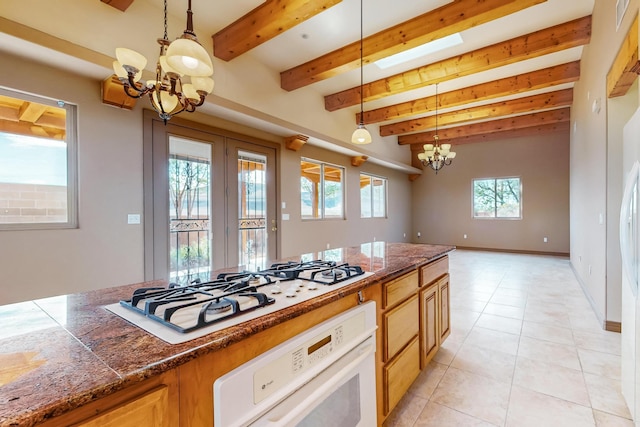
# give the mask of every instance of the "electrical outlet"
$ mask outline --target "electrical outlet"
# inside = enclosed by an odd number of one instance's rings
[[[463,237],[463,239],[467,239],[467,234],[464,234]]]
[[[417,236],[418,238],[421,237],[421,232],[417,232]]]
[[[543,240],[544,243],[547,243],[548,242],[548,238],[546,237],[544,237]]]
[[[406,233],[403,233],[403,238],[406,238]]]
[[[127,223],[130,224],[140,224],[141,220],[141,218],[140,214],[128,214],[127,219]]]
[[[330,245],[328,242],[326,245],[326,249],[330,249]]]

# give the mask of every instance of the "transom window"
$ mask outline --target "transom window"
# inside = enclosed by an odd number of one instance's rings
[[[367,174],[360,174],[360,188],[361,210],[361,218],[382,218],[386,217],[387,179]]]
[[[513,177],[507,178],[495,178],[473,179],[473,212],[474,218],[491,218],[518,219],[522,218],[521,187],[521,178]]]
[[[344,167],[342,167],[304,158],[301,161],[301,179],[300,183],[301,193],[301,215],[303,219],[315,219],[344,218],[344,186],[343,182],[344,172]]]
[[[37,229],[72,228],[77,226],[76,213],[76,131],[76,107],[65,102],[29,95],[0,87],[0,108],[3,112],[0,122],[0,229]]]

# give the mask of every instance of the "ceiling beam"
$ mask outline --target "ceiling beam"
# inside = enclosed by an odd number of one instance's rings
[[[229,61],[271,39],[333,6],[341,2],[343,0],[267,0],[262,4],[212,36],[213,41],[214,57]]]
[[[574,82],[578,80],[580,75],[580,61],[573,62],[501,79],[444,93],[438,95],[439,108],[450,108],[473,102],[477,102],[549,87],[561,84]],[[436,99],[436,95],[364,112],[364,123],[377,123],[425,113],[434,110]]]
[[[511,117],[503,119],[489,121],[437,130],[440,142],[451,140],[456,143],[459,138],[474,136],[495,132],[520,129],[548,124],[563,122],[568,122],[570,119],[570,107],[565,108]],[[414,134],[398,136],[398,145],[420,144],[433,143],[435,132],[429,131]]]
[[[366,64],[418,46],[426,43],[511,14],[546,1],[547,0],[457,0],[405,22],[372,35],[363,40],[363,59]],[[360,39],[350,44],[306,63],[281,72],[281,87],[288,92],[360,67]]]
[[[591,33],[591,15],[581,18],[470,52],[375,81],[363,85],[364,101],[370,101],[397,94],[445,81],[500,67],[517,62],[579,46],[589,44]],[[360,86],[325,96],[325,110],[333,111],[355,105],[360,103]]]
[[[638,19],[637,15],[625,38],[607,75],[607,94],[609,98],[617,97],[625,95],[636,79],[640,70],[640,64],[638,52],[639,43],[638,38]]]
[[[380,136],[397,135],[422,131],[433,128],[437,125],[446,126],[465,122],[518,114],[561,107],[571,106],[573,99],[573,88],[525,97],[443,113],[436,115],[391,124],[380,127]]]
[[[561,122],[510,130],[503,130],[485,134],[475,135],[459,138],[452,141],[446,141],[457,145],[461,145],[473,143],[490,142],[505,139],[511,139],[520,137],[537,136],[544,134],[555,132],[568,132],[570,128],[570,122],[566,121],[567,122]],[[424,151],[422,145],[417,144],[411,145],[412,159],[416,157],[416,153]]]
[[[123,12],[132,4],[134,0],[101,0],[102,2],[107,4]]]

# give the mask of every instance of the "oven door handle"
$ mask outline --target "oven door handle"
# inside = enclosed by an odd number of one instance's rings
[[[269,419],[264,426],[285,426],[305,412],[311,406],[316,403],[322,397],[330,392],[338,383],[344,379],[347,374],[364,361],[366,358],[375,353],[374,345],[371,343],[358,349],[359,355],[341,369],[327,381],[318,387],[311,393],[298,405],[283,417],[276,419]]]

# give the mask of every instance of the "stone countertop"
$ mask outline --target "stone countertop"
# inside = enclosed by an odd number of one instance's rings
[[[331,250],[331,255],[340,254],[343,262],[358,265],[373,275],[313,299],[256,319],[181,344],[171,345],[161,340],[106,310],[104,306],[130,297],[132,291],[144,285],[135,284],[8,305],[0,308],[0,426],[32,426],[138,382],[176,367],[204,354],[210,353],[310,310],[315,309],[381,281],[385,281],[441,257],[456,248],[452,246],[398,243],[371,242],[360,246]],[[167,286],[165,281],[145,282],[144,286]],[[324,253],[317,253],[314,258],[325,258]]]

